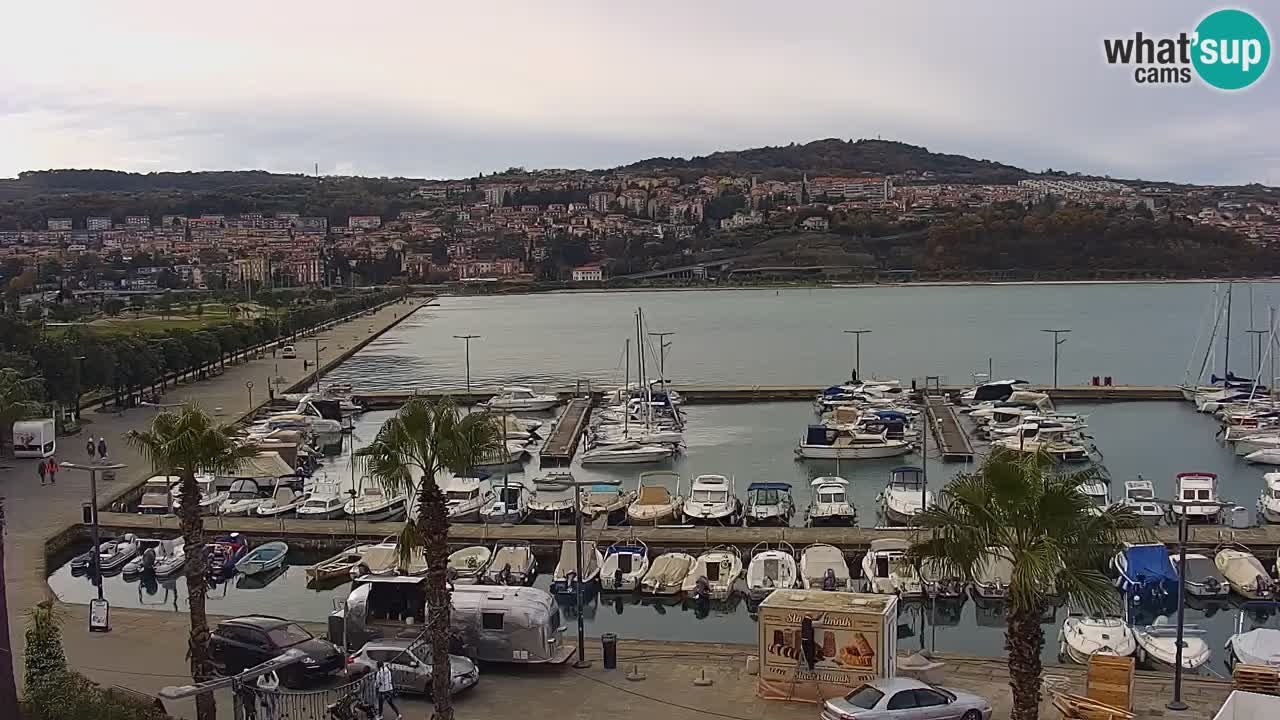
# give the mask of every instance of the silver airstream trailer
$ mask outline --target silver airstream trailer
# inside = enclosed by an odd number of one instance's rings
[[[475,660],[490,662],[563,664],[573,656],[576,648],[566,644],[558,607],[551,595],[540,589],[525,587],[472,585],[453,588],[450,629],[460,646],[450,650]],[[329,615],[329,636],[331,641],[352,651],[373,638],[403,636],[416,637],[425,631],[426,605],[426,578],[410,576],[366,576],[358,578],[346,601]]]

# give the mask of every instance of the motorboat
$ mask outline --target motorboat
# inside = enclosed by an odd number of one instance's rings
[[[1250,453],[1245,456],[1245,460],[1251,463],[1269,465],[1280,465],[1280,449],[1265,448]]]
[[[1257,502],[1257,513],[1264,521],[1272,523],[1280,523],[1280,472],[1264,473],[1263,480],[1263,487]]]
[[[966,583],[962,577],[945,571],[942,565],[936,562],[926,561],[921,564],[920,573],[926,597],[938,600],[953,600],[963,597],[965,593]]]
[[[219,514],[225,516],[242,516],[254,514],[259,506],[265,502],[267,498],[255,479],[249,478],[241,478],[233,481],[229,489],[227,499],[223,501],[219,509]]]
[[[801,553],[799,566],[802,588],[832,591],[853,591],[851,575],[847,562],[841,550],[829,544],[816,543],[805,547]]]
[[[1013,563],[999,548],[988,548],[986,553],[976,567],[973,585],[973,592],[976,598],[993,601],[1002,601],[1007,598],[1013,575]]]
[[[365,522],[393,521],[403,519],[406,512],[406,496],[402,494],[388,495],[379,484],[373,482],[364,485],[360,491],[343,505],[343,510],[347,516],[355,520]]]
[[[508,481],[504,484],[494,485],[492,496],[479,512],[481,522],[500,524],[504,523],[519,524],[529,515],[528,499],[531,492],[522,483]]]
[[[737,525],[742,511],[741,503],[735,494],[733,478],[714,474],[704,474],[694,478],[691,484],[690,495],[684,502],[682,513],[686,521],[694,523],[726,526]]]
[[[850,526],[856,524],[856,509],[848,500],[848,481],[843,478],[834,476],[822,476],[811,481],[811,501],[807,511],[806,524],[810,526]]]
[[[346,515],[345,506],[347,499],[340,492],[337,484],[330,482],[318,482],[313,485],[311,493],[298,507],[296,511],[297,516],[302,519],[337,519]]]
[[[572,522],[574,518],[574,495],[571,493],[538,490],[536,487],[529,495],[527,502],[528,511],[528,519],[533,522],[559,524]]]
[[[614,524],[621,521],[625,516],[628,508],[635,499],[635,492],[627,491],[616,485],[604,484],[590,485],[586,492],[581,495],[581,502],[579,509],[583,516],[585,522],[590,523],[601,517],[606,518],[606,524]]]
[[[99,571],[105,574],[117,570],[121,570],[139,551],[139,541],[135,534],[127,533],[116,539],[99,543],[97,550]],[[73,570],[82,570],[90,567],[94,554],[93,548],[73,558],[71,565]]]
[[[795,509],[791,483],[783,482],[756,482],[748,485],[743,520],[744,525],[771,525],[788,526]]]
[[[1212,557],[1208,554],[1197,552],[1187,552],[1185,556],[1185,577],[1183,585],[1189,595],[1201,598],[1216,598],[1229,596],[1231,585],[1217,567]],[[1170,556],[1170,562],[1174,568],[1176,576],[1180,560],[1179,555],[1174,554]]]
[[[1176,567],[1171,563],[1167,547],[1161,543],[1126,543],[1124,548],[1112,558],[1112,567],[1118,575],[1117,587],[1135,603],[1148,603],[1161,606],[1169,597],[1176,597],[1180,584]]]
[[[679,493],[681,479],[678,473],[667,471],[642,472],[638,479],[636,497],[626,511],[629,525],[657,525],[675,521],[679,516],[684,502]],[[667,485],[674,480],[675,494],[670,491]]]
[[[255,509],[255,514],[260,517],[280,517],[296,511],[311,495],[277,479],[276,487],[271,495]]]
[[[1233,633],[1226,642],[1227,661],[1228,668],[1233,669],[1237,663],[1241,663],[1273,668],[1280,668],[1280,629],[1263,625],[1253,621],[1246,631],[1246,617],[1253,617],[1255,612],[1262,617],[1267,618],[1275,617],[1277,602],[1246,602],[1240,609]]]
[[[235,565],[249,550],[248,544],[238,532],[218,537],[212,542],[205,545],[206,557],[206,572],[212,578],[218,578],[231,577],[235,572]]]
[[[1244,457],[1261,450],[1280,450],[1280,435],[1273,429],[1265,433],[1253,433],[1234,439],[1233,446],[1233,451],[1236,455]]]
[[[648,594],[659,595],[672,595],[681,592],[685,578],[690,574],[696,562],[694,556],[681,552],[666,552],[650,560],[650,568],[641,581],[641,591]]]
[[[270,572],[284,565],[289,549],[286,543],[278,541],[274,541],[259,545],[251,549],[239,560],[235,564],[236,571],[244,575],[256,575]]]
[[[570,594],[575,593],[579,584],[584,592],[598,582],[604,560],[603,555],[596,544],[590,541],[583,541],[580,549],[576,540],[566,540],[562,542],[558,563],[554,569],[550,591],[554,594]],[[579,551],[581,555],[581,565],[579,565]]]
[[[478,584],[483,580],[486,571],[493,557],[492,550],[482,545],[468,547],[455,551],[448,556],[447,565],[447,571],[452,584]]]
[[[736,582],[743,572],[743,566],[740,553],[735,546],[718,546],[699,555],[683,581],[681,588],[686,595],[696,600],[726,600],[732,593]]]
[[[819,424],[809,426],[805,435],[800,441],[795,451],[801,459],[836,459],[843,460],[885,458],[904,455],[910,452],[911,446],[907,440],[889,438],[887,432],[875,433],[863,433],[852,430],[836,429]]]
[[[1132,630],[1121,618],[1073,614],[1069,614],[1062,626],[1059,638],[1059,659],[1087,665],[1091,657],[1096,654],[1126,657],[1133,655],[1137,650],[1137,644]]]
[[[505,468],[514,470],[519,468],[530,456],[526,441],[508,440],[504,445],[485,453],[473,463],[472,470],[484,473],[495,472]]]
[[[404,570],[399,548],[397,536],[389,536],[381,542],[371,545],[363,551],[361,561],[351,569],[351,578],[354,579],[368,575],[377,576],[389,576],[407,574]]]
[[[492,398],[484,404],[490,411],[512,411],[516,412],[548,410],[558,405],[560,401],[557,395],[535,393],[532,388],[517,386],[502,387],[500,393]]]
[[[683,432],[677,428],[649,427],[643,426],[627,427],[610,424],[605,424],[593,428],[590,437],[590,441],[593,446],[599,447],[633,442],[641,444],[678,444],[683,443]]]
[[[1177,662],[1177,648],[1178,627],[1163,615],[1156,618],[1151,625],[1131,627],[1137,646],[1138,660],[1154,669],[1163,670],[1173,670]],[[1195,671],[1207,664],[1211,656],[1210,648],[1203,636],[1205,631],[1196,625],[1184,624],[1182,631],[1183,638],[1181,663],[1183,671]]]
[[[1103,476],[1095,476],[1084,479],[1078,486],[1080,491],[1092,504],[1091,511],[1099,515],[1112,505],[1109,480]]]
[[[869,592],[881,594],[896,594],[902,597],[923,597],[923,585],[916,570],[905,558],[911,543],[905,539],[891,538],[881,538],[871,541],[868,552],[862,558],[862,571],[867,583]]]
[[[222,503],[227,500],[229,495],[227,491],[219,491],[216,487],[216,477],[211,474],[198,473],[194,477],[200,500],[199,504],[202,515],[216,514]],[[170,489],[173,512],[178,513],[182,505],[181,490],[182,483],[180,482]]]
[[[771,547],[766,543],[759,543],[752,549],[746,573],[746,579],[749,597],[754,600],[761,600],[775,590],[797,588],[800,582],[799,569],[794,548],[789,543],[781,542],[775,547]]]
[[[336,435],[343,432],[342,421],[323,417],[318,411],[314,412],[309,411],[303,412],[296,412],[274,414],[267,417],[263,422],[269,429],[275,429],[304,427],[318,435]]]
[[[1214,557],[1215,565],[1234,591],[1247,599],[1256,600],[1272,599],[1276,590],[1276,583],[1259,560],[1242,545],[1219,547]]]
[[[145,481],[137,510],[141,514],[155,514],[162,515],[171,513],[172,503],[172,490],[181,479],[179,475],[156,475]]]
[[[484,573],[484,579],[487,584],[500,585],[520,585],[527,586],[532,584],[537,573],[537,563],[531,547],[527,541],[501,541],[495,546],[490,563]]]
[[[613,592],[630,592],[638,589],[641,581],[650,569],[649,549],[643,542],[637,540],[632,542],[615,543],[606,550],[599,576],[602,590]]]
[[[141,575],[149,575],[156,578],[166,578],[175,574],[185,566],[185,542],[183,538],[179,538],[163,540],[139,541],[141,552],[124,566],[123,573],[126,577]]]
[[[651,445],[632,442],[627,442],[614,445],[599,446],[584,452],[581,458],[582,465],[599,464],[633,464],[657,462],[671,458],[675,453],[674,448],[668,445]]]
[[[1015,391],[1023,390],[1030,384],[1026,381],[1019,379],[1008,379],[991,381],[977,385],[973,388],[960,394],[959,399],[959,404],[969,406],[985,402],[998,402],[1007,400]]]
[[[1009,437],[1001,437],[992,441],[991,445],[993,449],[1001,449],[1011,452],[1027,454],[1044,454],[1060,462],[1087,462],[1090,458],[1089,449],[1076,439],[1076,435],[1062,427],[1043,427],[1034,422],[1023,426],[1021,432]]]
[[[368,544],[357,544],[347,548],[325,560],[305,568],[305,574],[309,583],[322,582],[334,579],[350,577],[353,569],[361,565],[364,560],[364,555],[374,545]]]
[[[1209,504],[1197,505],[1174,504],[1169,508],[1175,522],[1184,516],[1188,522],[1214,523],[1220,519],[1221,509],[1218,505],[1217,474],[1202,472],[1184,472],[1176,475],[1176,498],[1183,503],[1194,502],[1204,502]]]
[[[444,494],[449,522],[479,522],[481,510],[493,499],[493,491],[482,489],[482,479],[478,477],[455,477],[445,479],[439,483],[440,489]]]
[[[1165,511],[1156,501],[1153,482],[1140,478],[1124,482],[1125,496],[1115,504],[1127,509],[1135,515],[1145,524],[1149,526],[1157,525],[1164,516]]]
[[[491,418],[498,429],[500,436],[507,440],[530,441],[538,437],[536,427],[532,427],[526,422],[521,419],[511,415],[501,414],[492,414]]]
[[[887,520],[892,524],[909,525],[915,522],[918,515],[934,502],[933,493],[926,489],[924,472],[920,467],[905,466],[892,469],[890,478],[879,499],[882,510]]]

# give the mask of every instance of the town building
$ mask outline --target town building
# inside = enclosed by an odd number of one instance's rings
[[[575,282],[604,281],[604,272],[601,266],[597,264],[590,264],[576,267],[572,271],[572,280]]]

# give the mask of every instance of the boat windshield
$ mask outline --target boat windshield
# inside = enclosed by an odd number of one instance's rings
[[[1280,499],[1280,487],[1271,491],[1270,497],[1274,499]]]
[[[446,500],[466,500],[474,498],[478,491],[456,490],[453,490],[446,492]]]
[[[727,498],[727,492],[722,490],[694,490],[692,494],[692,500],[699,502],[713,502],[711,503],[725,502]]]
[[[818,495],[818,501],[821,503],[845,503],[845,495],[843,491],[837,490],[832,491],[820,491]]]
[[[781,503],[781,492],[776,489],[763,489],[755,491],[755,503],[762,505],[775,505]]]
[[[268,637],[276,648],[287,648],[312,639],[311,633],[294,623],[287,624],[278,626],[267,631]]]
[[[509,486],[500,490],[499,493],[501,501],[510,505],[515,505],[519,503],[521,492],[521,488],[518,486]]]
[[[1149,500],[1154,499],[1154,494],[1149,488],[1130,488],[1128,492],[1128,498],[1136,500]]]

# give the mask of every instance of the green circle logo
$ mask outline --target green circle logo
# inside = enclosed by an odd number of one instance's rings
[[[1260,21],[1247,12],[1234,9],[1225,9],[1213,12],[1204,18],[1196,28],[1196,37],[1192,60],[1197,73],[1208,84],[1221,90],[1239,90],[1252,84],[1264,74],[1270,58],[1270,40],[1266,29]]]

